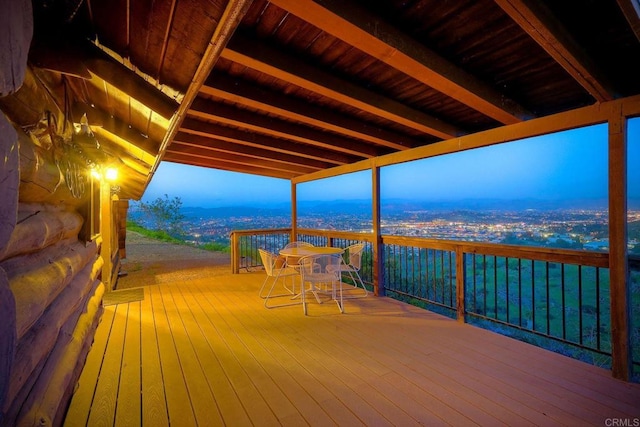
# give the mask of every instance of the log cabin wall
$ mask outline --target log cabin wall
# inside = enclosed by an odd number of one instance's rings
[[[47,150],[37,146],[19,129],[15,129],[13,142],[3,131],[2,144],[4,151],[19,144],[19,156],[11,156],[4,166],[6,170],[20,171],[20,186],[1,186],[2,200],[16,200],[14,215],[3,214],[3,230],[12,229],[11,233],[0,246],[0,291],[3,308],[0,312],[2,335],[2,425],[59,425],[67,402],[82,367],[101,313],[101,302],[105,287],[101,279],[103,260],[100,254],[100,236],[88,241],[78,238],[86,219],[80,213],[80,208],[87,200],[79,200],[70,195],[59,171],[56,180],[51,180],[57,168]]]
[[[64,116],[47,97],[33,71],[27,65],[26,60],[31,32],[31,3],[27,1],[1,1],[3,12],[0,16],[0,113],[0,426],[59,425],[84,363],[102,312],[102,297],[106,289],[102,275],[104,261],[101,255],[102,239],[97,227],[100,210],[91,204],[100,193],[89,190],[82,196],[74,192],[61,171],[61,154],[53,140],[54,134],[66,139],[70,128],[64,121]],[[43,117],[49,119],[51,139],[41,138]],[[112,237],[117,243],[117,230],[113,230]],[[87,181],[88,188],[95,184]]]

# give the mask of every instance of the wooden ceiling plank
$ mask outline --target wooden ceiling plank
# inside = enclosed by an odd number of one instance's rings
[[[175,141],[168,147],[167,152],[182,154],[205,159],[210,159],[243,165],[253,166],[258,165],[265,168],[282,171],[289,171],[301,174],[305,174],[317,171],[318,169],[299,165],[282,163],[255,156],[248,156],[237,153],[228,153],[220,151],[203,149],[203,147],[191,144],[186,144]]]
[[[353,156],[349,156],[342,153],[330,152],[311,146],[294,143],[286,140],[258,134],[203,121],[192,118],[186,118],[180,130],[186,132],[207,137],[211,137],[213,135],[217,138],[251,147],[262,148],[277,152],[294,155],[327,162],[336,165],[340,165],[350,163],[359,159]]]
[[[507,99],[493,88],[441,57],[412,38],[363,9],[349,2],[338,0],[274,0],[270,2],[288,11],[313,25],[393,67],[411,77],[504,124],[516,123],[533,115],[513,100]]]
[[[329,98],[416,130],[444,139],[463,134],[462,130],[424,113],[364,88],[357,86],[289,56],[258,41],[249,39],[237,33],[222,53],[222,57],[229,60]]]
[[[280,119],[233,107],[229,105],[207,100],[200,97],[193,102],[189,111],[190,115],[231,125],[268,135],[284,138],[319,147],[365,158],[370,158],[382,154],[376,147],[351,139]]]
[[[234,164],[226,162],[194,158],[173,153],[167,151],[163,161],[178,163],[192,166],[196,166],[212,168],[234,172],[265,176],[269,177],[287,179],[291,179],[299,175],[298,174],[251,166]]]
[[[368,141],[379,145],[397,150],[407,149],[423,144],[408,136],[369,125],[364,122],[330,111],[299,99],[289,97],[281,93],[266,90],[256,85],[218,73],[210,76],[201,89],[202,93],[217,97],[221,99],[315,126],[323,128],[352,137]]]
[[[611,86],[573,38],[569,34],[546,7],[538,2],[526,0],[494,0],[498,5],[537,43],[559,64],[586,90],[599,102],[614,100],[613,92]]]
[[[316,160],[299,156],[276,152],[271,150],[253,147],[248,146],[215,138],[206,137],[199,135],[192,134],[180,131],[174,139],[174,143],[180,143],[189,145],[198,146],[206,150],[214,150],[229,153],[236,153],[252,157],[274,160],[283,163],[294,165],[300,165],[315,169],[322,169],[332,167],[331,163]]]
[[[191,82],[178,109],[171,119],[170,123],[160,148],[160,153],[150,175],[150,179],[157,169],[164,156],[165,151],[172,141],[186,117],[191,104],[198,94],[203,83],[210,73],[228,42],[242,19],[252,4],[252,0],[229,0],[226,5],[225,9],[211,37],[210,41],[194,74]]]

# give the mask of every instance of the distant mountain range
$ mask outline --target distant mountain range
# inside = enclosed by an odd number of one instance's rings
[[[386,214],[392,215],[418,211],[450,211],[454,210],[477,211],[512,211],[538,210],[581,209],[599,210],[607,208],[608,201],[603,199],[577,200],[552,200],[524,199],[512,200],[490,199],[476,199],[433,201],[420,201],[404,199],[394,199],[384,201],[381,210]],[[226,218],[234,216],[254,216],[258,217],[271,216],[290,216],[290,203],[275,203],[268,205],[260,205],[256,206],[244,205],[203,208],[205,207],[182,207],[182,213],[188,218],[208,217],[215,218]],[[353,214],[369,213],[371,209],[371,200],[337,200],[333,201],[306,201],[298,202],[298,215],[318,215],[330,213]],[[629,200],[629,209],[640,209],[640,199]]]
[[[274,216],[290,215],[290,208],[270,208],[246,206],[228,206],[224,207],[215,207],[211,208],[193,207],[185,207],[181,209],[181,212],[187,219],[192,218],[227,218],[235,216],[240,216],[244,217],[253,216],[257,217]]]

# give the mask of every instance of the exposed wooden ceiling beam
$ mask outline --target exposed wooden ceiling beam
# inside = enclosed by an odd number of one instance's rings
[[[297,174],[250,166],[234,164],[222,161],[218,161],[207,159],[197,158],[167,151],[163,160],[166,161],[184,164],[194,166],[198,166],[249,174],[265,176],[277,178],[288,179],[294,178]]]
[[[252,147],[267,149],[276,152],[299,156],[322,161],[335,165],[339,165],[351,163],[362,158],[335,152],[331,152],[315,147],[284,140],[266,135],[259,135],[255,133],[203,121],[192,118],[186,118],[179,130],[197,135],[208,137],[215,135],[216,138]]]
[[[241,109],[225,104],[204,99],[199,97],[192,104],[189,114],[193,116],[247,129],[264,134],[287,139],[323,148],[366,158],[371,158],[383,153],[374,147],[365,143],[299,124]]]
[[[96,137],[99,141],[104,152],[111,157],[119,159],[125,167],[134,171],[142,176],[147,176],[151,168],[152,162],[146,162],[142,160],[134,154],[133,154],[117,142],[112,140],[115,136],[106,132],[96,133]],[[101,128],[97,130],[100,131]]]
[[[192,134],[180,131],[174,139],[174,143],[180,143],[195,146],[199,146],[206,150],[214,150],[227,153],[235,153],[261,159],[268,159],[291,165],[298,165],[317,170],[332,167],[333,164],[308,158],[277,152],[271,150],[244,145],[215,138]]]
[[[173,115],[179,107],[178,103],[124,65],[119,63],[96,47],[91,46],[86,57],[82,59],[89,71],[112,86],[127,94],[166,119],[171,119]]]
[[[205,147],[187,143],[180,142],[175,140],[168,148],[167,152],[186,155],[203,159],[209,159],[217,161],[223,161],[235,164],[251,166],[259,166],[268,169],[272,169],[278,171],[293,172],[297,174],[305,174],[317,171],[319,169],[306,167],[301,165],[290,164],[274,161],[270,159],[261,158],[256,156],[249,156],[237,153],[231,153],[223,152]]]
[[[303,100],[290,97],[278,92],[266,90],[256,85],[221,74],[212,73],[202,87],[200,92],[228,101],[297,121],[343,134],[355,138],[364,140],[396,150],[408,149],[426,143],[402,134],[370,125],[362,121],[333,112],[325,108],[321,108]]]
[[[577,43],[544,5],[539,2],[526,0],[494,0],[498,5],[537,43],[557,62],[586,90],[599,102],[609,101],[614,99],[610,85]]]
[[[137,147],[144,152],[139,154],[139,158],[146,162],[150,161],[149,156],[155,158],[159,151],[160,141],[154,140],[143,135],[140,131],[136,130],[121,120],[108,114],[108,113],[98,108],[92,107],[82,103],[78,103],[73,106],[74,117],[81,117],[83,113],[87,115],[88,122],[96,132],[96,127],[100,127],[104,130],[120,138]]]
[[[350,2],[339,0],[271,0],[270,2],[328,33],[391,66],[413,78],[504,124],[516,123],[533,115],[512,100],[507,99],[493,88],[441,57],[418,42],[382,20]]]
[[[251,40],[237,33],[222,53],[224,58],[321,95],[416,130],[444,139],[463,134],[463,131],[434,117],[364,88],[341,79],[292,57],[286,55],[282,52],[255,40]]]

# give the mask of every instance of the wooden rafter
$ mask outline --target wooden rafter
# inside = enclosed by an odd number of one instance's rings
[[[136,153],[132,153],[129,148],[122,145],[118,141],[114,141],[117,137],[109,132],[105,132],[102,128],[98,128],[95,134],[102,147],[104,152],[111,156],[119,159],[126,166],[142,175],[147,175],[153,163],[142,159]],[[153,156],[151,159],[155,159]]]
[[[205,167],[237,172],[272,177],[276,178],[291,179],[298,175],[297,174],[255,166],[251,166],[210,159],[200,158],[173,152],[167,150],[164,160],[166,161],[184,164],[188,165]]]
[[[356,140],[350,139],[295,123],[237,108],[224,104],[199,98],[192,103],[189,114],[202,119],[211,120],[265,134],[344,153],[366,158],[370,158],[382,153],[374,147]]]
[[[313,172],[319,169],[298,165],[284,163],[251,155],[247,155],[238,153],[230,153],[224,152],[193,144],[180,142],[175,140],[168,149],[168,152],[187,155],[204,159],[209,159],[242,165],[257,166],[278,171],[292,172],[298,174],[304,174]]]
[[[89,123],[95,131],[97,126],[112,134],[134,145],[146,154],[139,157],[147,162],[148,156],[156,157],[159,151],[160,143],[161,142],[145,136],[140,132],[121,120],[96,107],[92,107],[82,104],[77,104],[73,106],[74,116],[79,117],[83,114],[86,114]]]
[[[206,137],[183,132],[179,132],[174,139],[174,143],[180,143],[193,146],[201,147],[205,150],[213,150],[226,153],[235,153],[259,159],[267,159],[290,165],[304,166],[310,169],[318,170],[327,168],[333,165],[329,163],[294,155],[276,152],[267,149],[247,146],[227,141],[217,138]]]
[[[367,141],[396,150],[404,150],[421,145],[420,141],[402,134],[372,126],[364,122],[332,112],[299,99],[292,98],[280,93],[266,90],[256,85],[220,74],[216,74],[209,77],[201,89],[202,93],[251,108],[261,110],[282,117],[329,130],[351,137]]]
[[[429,115],[366,89],[347,82],[257,41],[242,36],[238,33],[230,42],[226,49],[221,53],[224,58],[321,95],[416,130],[430,134],[442,139],[445,139],[465,133],[463,131]]]
[[[498,5],[535,41],[551,56],[586,90],[599,102],[610,101],[613,97],[609,85],[589,59],[582,51],[577,43],[562,26],[540,2],[525,0],[495,0]]]
[[[153,85],[145,81],[142,77],[99,50],[95,46],[83,61],[89,71],[112,86],[127,94],[149,108],[153,111],[166,119],[170,119],[178,108],[179,104],[174,100],[165,94]]]
[[[449,62],[390,25],[351,3],[339,0],[272,0],[271,3],[295,15],[326,32],[352,45],[415,79],[504,124],[516,123],[532,115],[512,100],[507,99],[495,90]]]
[[[259,135],[255,133],[203,121],[192,118],[187,118],[184,121],[180,130],[189,133],[209,137],[213,134],[219,139],[236,143],[251,147],[266,149],[274,152],[288,154],[323,161],[333,165],[341,165],[350,163],[361,158],[336,152],[328,152],[312,146],[294,143],[279,138],[271,137],[267,135]]]

